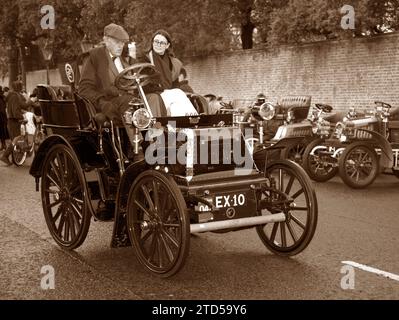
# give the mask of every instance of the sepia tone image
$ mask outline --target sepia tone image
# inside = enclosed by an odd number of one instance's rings
[[[143,300],[156,301],[206,300],[219,301],[213,305],[198,305],[196,309],[168,307],[159,303],[151,312],[156,315],[224,314],[244,316],[248,311],[245,300],[399,300],[399,1],[321,0],[3,0],[0,13],[0,300]],[[225,299],[237,303],[220,305]]]

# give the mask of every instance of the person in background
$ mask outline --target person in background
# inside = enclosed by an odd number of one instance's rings
[[[263,93],[259,93],[256,98],[256,101],[254,105],[256,106],[260,106],[266,102],[266,97]]]
[[[6,96],[8,93],[8,88],[6,87],[3,89],[0,85],[0,136],[1,146],[0,151],[5,150],[6,148],[6,140],[10,138],[9,137],[7,126],[7,122],[6,103]]]
[[[21,93],[22,89],[22,83],[19,81],[14,81],[12,84],[11,89],[6,99],[7,105],[8,127],[8,131],[11,141],[20,134],[20,121],[24,119],[22,112],[23,109],[27,109],[27,103],[25,99]],[[0,158],[0,160],[8,166],[13,163],[8,159],[12,152],[12,144],[10,143],[4,153]]]

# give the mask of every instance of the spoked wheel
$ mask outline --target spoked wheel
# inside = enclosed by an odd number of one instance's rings
[[[355,142],[348,146],[344,151],[339,160],[339,173],[343,181],[352,188],[359,189],[364,188],[371,184],[376,178],[379,172],[379,163],[376,151],[362,142]]]
[[[306,146],[305,142],[300,142],[300,143],[289,146],[282,151],[282,158],[290,160],[302,165],[304,152],[306,147]]]
[[[282,222],[269,223],[265,225],[256,226],[257,232],[265,246],[270,250],[278,255],[289,256],[296,255],[305,249],[313,238],[317,224],[318,210],[317,199],[310,180],[303,169],[297,164],[291,161],[281,160],[272,163],[267,167],[266,174],[268,181],[268,185],[262,192],[262,197],[268,204],[268,208],[262,210],[261,214],[264,215],[283,213],[286,219]]]
[[[327,152],[329,147],[322,145],[323,140],[319,139],[318,140],[312,141],[306,148],[303,155],[303,167],[311,179],[318,182],[325,182],[333,178],[337,174],[338,170],[338,166],[334,165],[333,159],[331,157]]]
[[[59,144],[51,148],[47,157],[46,157],[43,169],[41,185],[42,204],[47,225],[52,236],[59,246],[66,249],[74,249],[80,246],[86,238],[90,225],[91,215],[87,205],[85,180],[78,160],[73,152],[67,146]]]
[[[24,163],[27,157],[28,152],[24,149],[25,144],[26,144],[24,136],[18,136],[13,140],[12,145],[12,159],[13,163],[17,166],[22,166]]]
[[[160,276],[165,277],[171,276],[180,270],[183,266],[189,251],[190,233],[190,224],[185,201],[175,181],[161,173],[153,170],[147,170],[137,177],[129,192],[127,218],[130,239],[134,246],[139,262],[150,271]]]

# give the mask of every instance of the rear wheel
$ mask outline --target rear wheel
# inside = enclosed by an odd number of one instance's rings
[[[282,150],[282,159],[287,159],[295,162],[301,165],[302,165],[304,152],[306,148],[306,145],[304,141],[297,144],[291,145]]]
[[[335,165],[334,160],[328,153],[328,147],[323,145],[324,139],[319,139],[311,142],[306,148],[304,152],[303,159],[303,167],[311,179],[318,182],[325,182],[329,180],[335,176],[338,171],[338,167]]]
[[[171,276],[180,270],[183,266],[185,262],[189,251],[190,233],[190,224],[185,201],[175,181],[161,173],[153,170],[147,170],[137,177],[130,190],[128,199],[127,220],[130,239],[135,249],[139,262],[151,272],[163,277],[167,277]]]
[[[281,160],[268,165],[266,172],[266,176],[268,180],[268,184],[262,192],[262,198],[266,201],[268,208],[261,210],[261,215],[266,215],[284,213],[286,220],[282,222],[269,223],[265,225],[256,226],[257,232],[263,243],[267,248],[278,255],[289,256],[295,255],[303,251],[309,244],[312,239],[316,229],[318,213],[318,208],[317,199],[312,184],[305,171],[297,164],[291,161]]]
[[[374,149],[362,142],[355,142],[346,147],[339,160],[339,173],[343,181],[352,188],[359,189],[364,188],[371,184],[376,178],[379,172],[379,165],[378,156]]]
[[[12,142],[12,159],[13,163],[17,166],[22,166],[24,163],[27,157],[28,152],[27,152],[25,147],[26,145],[25,137],[23,136],[17,136]]]
[[[87,205],[87,197],[85,181],[78,159],[72,150],[65,145],[59,144],[51,148],[47,157],[46,157],[43,169],[41,185],[42,204],[47,225],[50,232],[57,244],[66,249],[74,249],[80,246],[86,238],[90,225],[91,215]]]

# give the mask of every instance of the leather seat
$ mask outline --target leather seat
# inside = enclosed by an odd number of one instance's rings
[[[311,104],[311,96],[303,95],[305,96],[288,96],[281,98],[278,102],[279,109],[278,113],[282,113],[284,114],[289,113],[287,112],[292,110],[295,121],[299,122],[306,119],[308,115]]]

